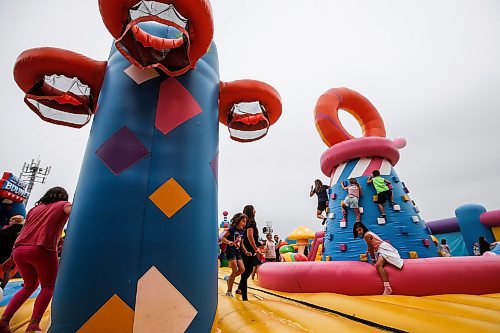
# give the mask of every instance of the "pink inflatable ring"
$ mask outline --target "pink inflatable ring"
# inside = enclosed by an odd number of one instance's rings
[[[380,157],[389,161],[393,167],[395,166],[399,160],[400,156],[399,152],[392,141],[386,138],[372,136],[374,137],[367,137],[355,138],[335,144],[322,154],[320,161],[322,171],[326,176],[330,177],[333,170],[342,163],[356,158],[369,157]]]

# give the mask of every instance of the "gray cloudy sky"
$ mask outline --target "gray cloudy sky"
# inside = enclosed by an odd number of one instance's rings
[[[377,107],[384,120],[389,139],[401,135],[409,141],[396,168],[401,179],[406,183],[425,220],[450,217],[458,205],[473,202],[482,204],[488,209],[500,209],[500,200],[497,190],[500,186],[500,89],[500,0],[401,1],[265,0],[212,0],[215,25],[215,40],[218,46],[221,79],[225,81],[247,78],[268,82],[280,92],[283,103],[283,115],[265,138],[253,144],[241,144],[230,140],[226,128],[220,127],[219,211],[227,210],[232,214],[250,203],[256,206],[259,225],[270,219],[281,236],[285,236],[295,227],[303,224],[316,231],[321,227],[315,216],[316,198],[309,198],[308,191],[314,178],[328,179],[320,172],[319,159],[326,147],[317,133],[313,121],[313,110],[318,97],[329,88],[344,86],[362,93]],[[24,162],[40,155],[44,165],[52,165],[52,172],[47,183],[36,187],[31,204],[50,187],[60,184],[74,193],[90,127],[79,130],[44,123],[23,104],[23,94],[13,80],[12,71],[16,56],[26,49],[41,46],[66,48],[100,60],[107,58],[112,39],[101,21],[96,0],[20,0],[2,2],[0,13],[0,38],[3,42],[0,55],[0,169],[18,173]],[[349,115],[344,124],[356,136],[361,131]]]

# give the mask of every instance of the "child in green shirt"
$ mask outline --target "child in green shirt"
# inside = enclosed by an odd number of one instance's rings
[[[368,179],[366,183],[373,183],[374,186],[377,193],[377,198],[378,196],[377,202],[379,209],[381,213],[381,218],[385,218],[386,216],[383,205],[390,197],[391,206],[395,205],[394,199],[392,191],[388,186],[391,182],[380,176],[379,170],[373,170],[372,174],[373,176]]]

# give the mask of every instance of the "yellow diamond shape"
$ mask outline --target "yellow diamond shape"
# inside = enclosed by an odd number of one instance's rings
[[[169,218],[170,218],[185,205],[192,199],[187,192],[183,188],[175,179],[171,178],[158,188],[155,192],[150,195],[149,199]]]
[[[134,311],[118,296],[115,294],[76,332],[79,333],[112,332],[121,333],[132,332],[134,323]]]

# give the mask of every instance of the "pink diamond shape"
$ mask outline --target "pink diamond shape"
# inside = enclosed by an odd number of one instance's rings
[[[157,107],[156,119],[155,126],[165,135],[181,124],[195,116],[203,111],[190,92],[186,89],[174,78],[169,78],[161,83]]]

